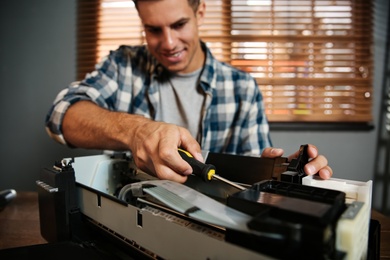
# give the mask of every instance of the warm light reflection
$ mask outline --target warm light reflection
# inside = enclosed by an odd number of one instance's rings
[[[117,8],[130,7],[134,7],[134,5],[133,1],[115,1],[113,2],[102,2],[101,6],[104,8]]]
[[[272,4],[272,1],[270,0],[247,0],[246,3],[249,6],[254,6],[259,5],[268,6]]]

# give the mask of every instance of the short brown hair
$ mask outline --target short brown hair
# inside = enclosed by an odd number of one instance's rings
[[[201,0],[187,0],[189,5],[190,5],[194,12],[196,12],[199,6]],[[155,0],[133,0],[134,3],[136,8],[138,9],[138,2],[143,1],[157,1]]]

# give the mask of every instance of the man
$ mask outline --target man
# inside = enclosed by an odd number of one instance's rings
[[[131,151],[134,161],[139,168],[162,179],[185,182],[192,169],[179,155],[176,148],[180,147],[192,153],[196,159],[203,161],[201,149],[213,152],[276,157],[283,155],[283,149],[272,148],[261,95],[255,81],[250,75],[215,60],[206,46],[198,37],[198,28],[203,22],[206,7],[204,1],[194,0],[139,0],[134,1],[144,28],[147,46],[121,46],[118,50],[114,51],[90,74],[81,82],[75,82],[59,93],[47,117],[46,125],[49,135],[61,143],[76,147],[121,151]],[[312,160],[304,167],[307,174],[319,173],[322,178],[327,179],[332,175],[332,170],[327,164],[326,157],[319,155],[316,146],[309,145],[308,153]]]

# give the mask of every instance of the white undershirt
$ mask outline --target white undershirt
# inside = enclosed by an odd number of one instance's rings
[[[198,83],[199,76],[202,70],[200,69],[194,72],[186,74],[175,74],[170,79],[159,86],[160,98],[160,103],[156,113],[156,120],[174,124],[181,126],[189,130],[192,136],[197,139],[200,129],[202,108],[205,96]]]

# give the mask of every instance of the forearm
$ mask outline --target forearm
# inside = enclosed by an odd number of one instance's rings
[[[141,116],[118,112],[113,112],[100,107],[89,101],[80,101],[70,106],[63,119],[62,130],[64,137],[67,143],[76,147],[90,149],[115,150],[125,151],[131,149],[131,137],[134,136],[136,129],[150,120]]]
[[[113,112],[102,108],[89,101],[79,101],[69,107],[65,114],[62,124],[62,133],[67,143],[76,147],[89,149],[112,150],[122,151],[131,150],[135,164],[142,170],[156,176],[161,179],[168,179],[180,182],[184,182],[187,178],[186,176],[192,172],[192,168],[180,157],[177,148],[181,147],[187,150],[195,156],[198,160],[202,160],[199,145],[187,130],[176,125],[153,121],[142,116],[118,112]]]

